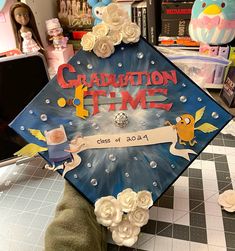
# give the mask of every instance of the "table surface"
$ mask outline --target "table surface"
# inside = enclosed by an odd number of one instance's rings
[[[170,250],[181,251],[230,251],[235,250],[235,213],[228,213],[222,210],[217,201],[219,193],[225,190],[235,188],[235,137],[231,135],[227,135],[220,133],[192,164],[164,194],[150,210],[150,219],[147,225],[143,227],[137,243],[133,248],[118,247],[111,243],[111,238],[109,238],[108,250],[133,250],[166,251]],[[47,226],[53,218],[55,208],[62,195],[64,184],[64,179],[57,173],[42,169],[44,162],[41,158],[37,158],[25,164],[17,165],[11,165],[0,169],[0,251],[43,251],[44,232]]]

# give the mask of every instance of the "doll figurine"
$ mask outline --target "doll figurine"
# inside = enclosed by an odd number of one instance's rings
[[[47,32],[50,37],[49,41],[50,39],[51,41],[52,39],[55,50],[62,50],[62,49],[67,47],[67,44],[68,38],[63,36],[63,30],[60,24],[58,19],[56,18],[52,18],[54,19],[47,20],[46,23]]]
[[[24,53],[30,53],[40,51],[44,51],[44,50],[40,37],[36,24],[36,22],[32,11],[29,6],[21,2],[16,2],[11,6],[10,11],[10,16],[13,28],[16,41],[16,45],[18,49],[19,49]]]

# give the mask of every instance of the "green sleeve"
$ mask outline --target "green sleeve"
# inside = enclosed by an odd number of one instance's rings
[[[106,241],[106,229],[96,222],[96,218],[94,212],[94,207],[77,191],[68,183],[66,181],[63,197],[56,209],[55,216],[53,220],[48,227],[46,231],[45,238],[45,251],[103,251],[107,250]]]

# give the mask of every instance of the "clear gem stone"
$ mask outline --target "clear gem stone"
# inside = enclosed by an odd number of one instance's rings
[[[212,112],[212,115],[211,115],[214,119],[218,119],[219,117],[218,113],[216,112]]]
[[[40,119],[45,122],[46,120],[47,122],[47,115],[45,114],[41,114]]]
[[[91,163],[87,163],[87,167],[90,168],[92,167],[92,164]]]
[[[115,156],[112,154],[109,155],[109,160],[113,162],[117,161],[116,160],[116,156]]]
[[[142,52],[138,52],[137,54],[137,58],[140,59],[141,59],[145,56],[144,55]]]
[[[22,125],[20,128],[21,131],[24,131],[25,129],[24,125],[23,127]]]
[[[128,177],[130,176],[128,172],[126,172],[125,175],[125,177],[129,178]]]
[[[89,182],[93,185],[91,186],[97,186],[98,184],[97,180],[95,179],[93,179]]]
[[[187,98],[185,96],[181,96],[180,99],[181,102],[183,103],[187,102]]]
[[[118,65],[118,67],[122,67],[123,66],[121,62],[119,62]]]
[[[157,167],[157,163],[155,161],[151,161],[150,163],[150,167],[154,169],[155,168]]]
[[[77,179],[78,179],[78,175],[76,174],[74,174],[74,178]]]
[[[201,99],[203,98],[199,97],[196,99],[200,102],[203,100]]]
[[[153,183],[153,186],[157,187],[158,185],[158,184],[155,180]]]
[[[87,69],[92,70],[90,69],[94,69],[93,68],[92,64],[88,64],[87,67]]]
[[[46,104],[50,104],[50,99],[46,99],[45,102]]]

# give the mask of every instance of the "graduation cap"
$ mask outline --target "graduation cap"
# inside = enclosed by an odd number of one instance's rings
[[[90,51],[81,50],[66,64],[60,66],[57,74],[20,114],[15,119],[10,125],[13,129],[29,142],[29,148],[20,152],[35,152],[36,145],[40,147],[39,153],[48,161],[48,168],[59,172],[63,176],[92,203],[106,196],[116,197],[128,189],[137,193],[141,191],[151,192],[152,200],[156,201],[193,161],[219,132],[233,117],[219,105],[180,70],[155,48],[142,38],[137,43],[128,44],[123,42],[115,46],[115,50],[109,57],[103,58]],[[130,245],[127,243],[117,243],[121,245]]]

